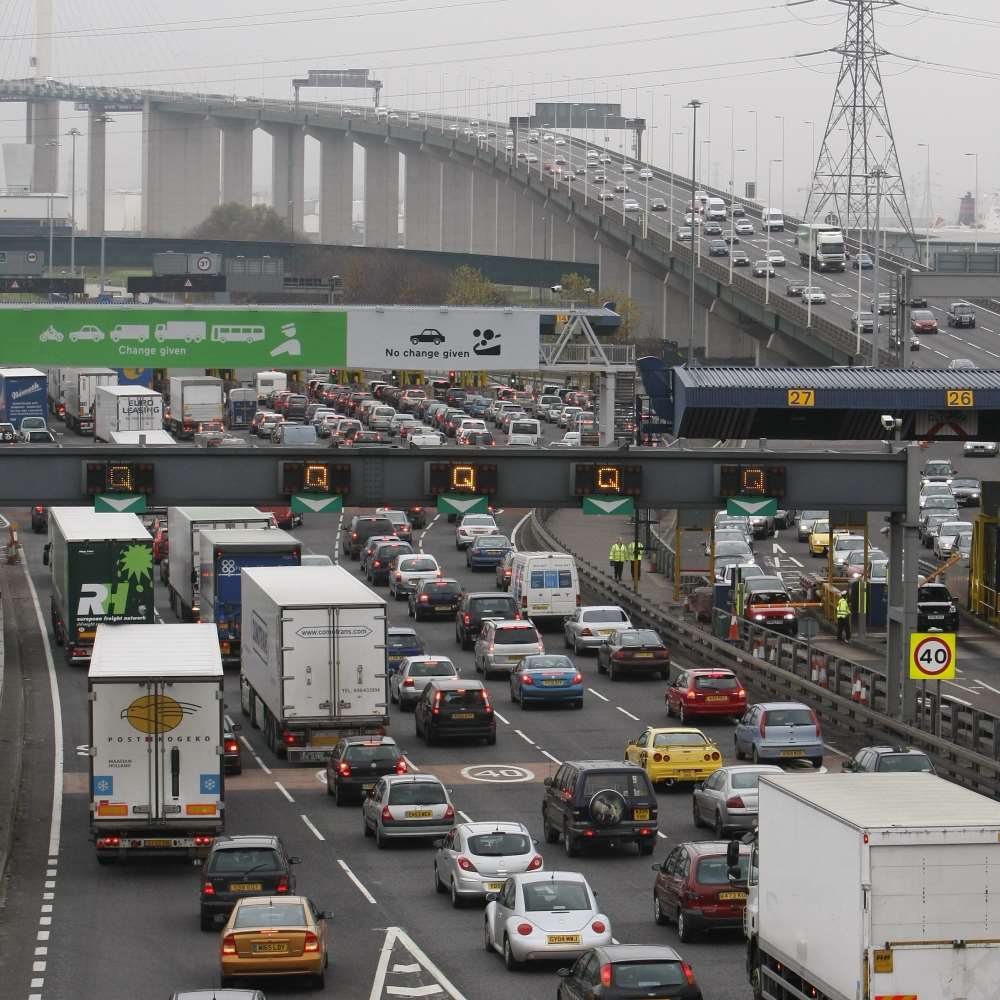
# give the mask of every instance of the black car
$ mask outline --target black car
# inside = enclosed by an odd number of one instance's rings
[[[458,678],[435,678],[428,682],[414,708],[416,735],[430,745],[443,737],[483,739],[489,745],[496,744],[496,721],[489,693],[481,681]]]
[[[226,729],[223,734],[223,758],[224,770],[226,774],[242,774],[242,750],[237,734],[241,727],[239,723],[234,723],[231,729]]]
[[[343,554],[348,556],[353,560],[358,560],[361,550],[372,535],[395,535],[395,527],[389,518],[372,515],[356,515],[344,535],[342,544]]]
[[[959,614],[958,607],[946,586],[939,583],[928,583],[918,587],[917,608],[918,615],[917,632],[937,631],[958,633],[959,628]]]
[[[215,837],[202,870],[201,899],[201,929],[207,931],[214,930],[217,917],[227,917],[238,899],[248,896],[295,894],[295,879],[290,867],[300,863],[300,858],[288,856],[280,837],[273,835],[232,835]]]
[[[731,254],[732,265],[735,267],[746,267],[750,266],[750,258],[744,251],[738,250]]]
[[[951,484],[953,495],[960,506],[979,506],[981,501],[982,487],[980,480],[972,478],[957,477],[952,479]]]
[[[632,1000],[639,997],[669,997],[673,1000],[702,1000],[702,994],[690,965],[670,946],[619,944],[596,948],[586,952],[569,968],[560,968],[557,973],[561,980],[557,990],[557,1000]]]
[[[609,679],[613,681],[618,680],[625,671],[657,676],[664,680],[668,678],[670,669],[670,652],[656,630],[643,628],[617,629],[610,635],[605,643],[597,647],[597,669],[599,673],[607,672]]]
[[[775,277],[775,270],[767,261],[758,261],[754,263],[752,270],[752,275],[755,277]]]
[[[456,580],[448,578],[420,580],[417,586],[408,596],[408,615],[418,622],[426,617],[430,618],[445,617],[455,613],[461,603],[463,594],[461,584]]]
[[[805,286],[800,283],[791,282],[787,284],[785,294],[790,297],[802,297],[803,291]]]
[[[413,504],[405,508],[411,527],[415,529],[421,529],[426,527],[427,523],[427,514],[425,506]]]
[[[608,760],[584,760],[564,762],[553,777],[544,779],[545,791],[542,807],[542,824],[546,843],[556,843],[561,837],[567,857],[577,856],[585,844],[596,843],[615,845],[624,842],[634,842],[642,855],[652,854],[656,843],[658,808],[656,794],[646,771],[632,764]]]
[[[709,244],[709,256],[728,256],[729,251],[727,243],[721,239],[712,239]]]
[[[936,773],[933,764],[925,752],[901,746],[879,745],[866,747],[858,751],[853,758],[843,763],[841,770],[856,773],[881,772],[881,773],[922,772]]]
[[[456,613],[455,641],[464,649],[471,649],[482,629],[482,622],[487,619],[504,620],[520,620],[520,611],[514,596],[501,592],[472,592],[464,595]]]
[[[407,774],[407,766],[401,749],[391,737],[383,736],[346,737],[338,745],[326,762],[327,793],[335,798],[337,807],[345,805],[350,801],[360,802],[366,793],[372,788],[379,777],[389,774]]]
[[[400,541],[383,542],[377,545],[367,563],[365,571],[368,581],[374,585],[389,584],[389,567],[392,559],[400,555],[413,553],[413,546],[408,542]]]
[[[31,528],[33,533],[42,533],[44,534],[48,532],[48,512],[47,507],[40,505],[33,505],[31,509]]]

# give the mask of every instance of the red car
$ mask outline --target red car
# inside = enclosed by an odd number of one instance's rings
[[[302,524],[302,516],[298,513],[293,513],[289,506],[273,505],[262,505],[258,504],[257,509],[265,513],[273,513],[277,527],[284,530],[289,530]]]
[[[162,560],[169,557],[168,528],[166,524],[161,522],[156,529],[153,538],[152,549],[153,559],[155,564],[160,564]]]
[[[681,671],[667,689],[665,698],[667,715],[679,717],[682,723],[699,716],[720,716],[740,718],[748,707],[746,690],[732,671],[722,668],[693,668]]]
[[[273,410],[276,413],[283,413],[287,407],[288,399],[295,394],[288,390],[283,390],[275,394]]]
[[[676,923],[678,936],[682,942],[690,942],[699,931],[742,928],[747,890],[735,888],[729,881],[727,862],[727,841],[684,842],[670,850],[663,864],[654,867],[657,873],[653,891],[654,918],[658,924]],[[750,845],[740,845],[740,866],[744,881],[748,870],[750,855]]]

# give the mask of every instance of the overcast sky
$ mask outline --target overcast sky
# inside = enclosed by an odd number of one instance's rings
[[[336,4],[297,0],[281,5],[271,0],[53,0],[55,15],[51,75],[59,79],[113,85],[172,87],[240,95],[291,96],[290,79],[312,68],[370,67],[386,83],[381,102],[406,109],[464,111],[480,116],[527,112],[532,98],[623,102],[626,112],[651,119],[653,159],[668,164],[668,131],[686,131],[691,115],[682,106],[695,96],[709,105],[699,115],[699,138],[710,138],[710,182],[726,187],[730,173],[730,107],[735,107],[736,187],[754,177],[754,114],[757,110],[756,174],[765,193],[770,159],[782,157],[782,121],[784,115],[784,196],[780,166],[773,166],[771,202],[799,211],[808,182],[814,127],[818,149],[830,109],[841,56],[825,51],[843,44],[847,9],[831,0],[815,0],[790,7],[744,0],[708,0],[698,5],[635,0],[623,7],[587,0],[351,0]],[[935,69],[886,55],[881,62],[886,95],[914,217],[922,215],[927,162],[921,143],[930,141],[933,211],[954,222],[961,193],[974,187],[974,159],[963,154],[978,152],[981,204],[985,209],[995,182],[995,110],[999,82],[1000,16],[986,0],[950,0],[945,15],[899,6],[877,16],[879,44],[897,56],[960,63],[968,69]],[[34,0],[0,0],[0,72],[5,79],[30,75]],[[113,126],[111,186],[139,186],[139,115],[121,114]],[[7,104],[2,132],[6,143],[23,137],[23,107]],[[675,165],[691,160],[688,134],[674,138]],[[64,129],[87,122],[64,104]],[[265,178],[264,164],[257,164],[255,180]]]

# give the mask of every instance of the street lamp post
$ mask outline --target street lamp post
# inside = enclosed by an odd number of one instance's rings
[[[66,134],[72,139],[71,170],[71,225],[70,252],[71,275],[75,277],[75,232],[76,222],[75,213],[76,191],[76,140],[83,133],[78,129],[73,127]]]
[[[53,192],[50,191],[48,197],[48,219],[49,239],[48,262],[48,275],[51,279],[53,275],[54,233],[54,215]],[[44,145],[51,148],[58,147],[62,144],[55,140],[47,140]]]
[[[974,237],[974,252],[978,252],[978,227],[979,205],[979,184],[978,161],[978,152],[966,152],[965,156],[974,158],[975,170],[974,205],[973,219]]]
[[[745,152],[745,147],[735,148],[731,147],[731,161],[730,190],[731,196],[729,221],[730,219],[730,233],[731,239],[729,251],[729,270],[728,281],[731,286],[733,277],[733,247],[736,235],[735,230],[735,224],[732,213],[732,208],[734,201],[735,167],[735,154],[738,152]]]
[[[816,170],[815,149],[815,123],[812,121],[805,121],[801,124],[811,127],[811,147],[810,176],[809,185],[807,193],[807,201],[815,183]]]
[[[105,290],[106,272],[105,260],[106,236],[107,194],[107,183],[105,179],[105,188],[102,192],[102,198],[104,202],[104,210],[102,213],[102,220],[100,250],[100,265],[99,288],[99,295],[103,296]],[[116,120],[105,114],[96,118],[95,121],[103,125],[111,124]]]
[[[702,104],[698,99],[692,99],[686,106],[692,109],[692,141],[691,145],[692,155],[691,198],[692,236],[694,238],[695,223],[697,154],[698,150],[697,135],[697,113]],[[687,357],[687,367],[693,366],[695,321],[695,303],[696,277],[695,256],[692,252],[690,268],[689,309],[689,341]],[[692,251],[695,250],[692,242]]]
[[[583,165],[585,170],[584,177],[584,190],[585,206],[588,201],[589,167],[589,162],[586,157],[585,152]],[[594,112],[596,108],[588,108],[584,110],[585,122],[585,129],[584,146],[589,147],[589,113]]]
[[[931,201],[930,143],[917,143],[918,148],[926,148],[926,184],[925,203],[927,214],[925,232],[925,265],[929,268],[930,263],[929,254],[929,237],[930,233],[932,209]]]
[[[876,167],[871,173],[876,182],[875,221],[875,237],[873,279],[874,290],[872,352],[872,365],[878,367],[878,341],[880,306],[880,207],[882,184],[884,170],[880,167]]]
[[[780,121],[781,125],[781,151],[780,155],[781,169],[781,209],[784,213],[785,205],[785,168],[784,164],[785,158],[785,117],[782,115],[774,115],[775,119]]]
[[[753,174],[754,190],[754,200],[759,202],[758,181],[758,113],[756,109],[748,109],[747,113],[752,114],[754,118],[754,170]]]
[[[768,224],[767,229],[765,259],[766,257],[765,284],[765,304],[769,304],[770,276],[771,269],[770,256],[770,249],[771,229]],[[782,159],[769,159],[768,174],[768,180],[767,201],[769,206],[771,203],[772,175],[772,169],[775,164],[782,164]]]
[[[668,211],[669,239],[669,248],[672,252],[673,246],[673,238],[674,228],[673,223],[674,183],[673,160],[674,138],[685,135],[683,131],[671,132],[670,139],[670,145],[668,161],[668,172],[670,176],[670,189]]]

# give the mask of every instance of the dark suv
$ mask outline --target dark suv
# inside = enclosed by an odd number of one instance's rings
[[[374,585],[382,584],[387,585],[389,581],[390,565],[391,560],[398,556],[413,553],[413,547],[409,542],[400,540],[380,542],[372,552],[365,568],[366,575],[370,583]]]
[[[907,747],[887,745],[878,745],[861,748],[853,758],[843,763],[841,770],[856,773],[881,772],[924,772],[935,773],[933,765],[927,754],[922,751]]]
[[[584,844],[600,842],[613,845],[625,841],[633,841],[643,855],[652,854],[656,843],[658,810],[656,794],[646,771],[634,765],[608,760],[583,760],[563,763],[552,778],[545,778],[545,794],[542,806],[542,823],[546,843],[556,843],[561,837],[568,857],[577,856]]]
[[[917,629],[921,632],[939,631],[944,632],[959,632],[959,614],[958,607],[945,584],[930,583],[918,586],[917,609]]]
[[[342,545],[343,554],[354,560],[359,558],[361,550],[372,535],[395,535],[395,528],[392,522],[386,517],[371,515],[356,515],[352,520],[348,530],[344,534]]]
[[[249,896],[272,895],[295,895],[295,880],[290,867],[300,863],[300,858],[288,856],[279,837],[272,835],[233,835],[216,837],[202,869],[201,902],[201,929],[206,932],[214,929],[217,916],[227,917],[238,899]]]
[[[429,746],[442,737],[484,739],[488,745],[496,744],[496,722],[489,694],[481,681],[456,678],[433,678],[424,688],[414,710],[416,735],[423,738]]]
[[[408,597],[408,612],[410,617],[418,621],[422,620],[424,616],[444,618],[445,619],[456,611],[460,604],[463,596],[461,585],[457,580],[446,578],[420,580]]]
[[[521,616],[517,603],[512,595],[500,592],[472,592],[464,595],[456,613],[455,641],[464,649],[471,649],[481,633],[483,620],[519,620]]]
[[[392,738],[383,736],[347,737],[339,743],[327,762],[327,793],[335,797],[337,806],[342,806],[353,800],[360,801],[383,774],[407,774],[407,766],[400,748]]]

